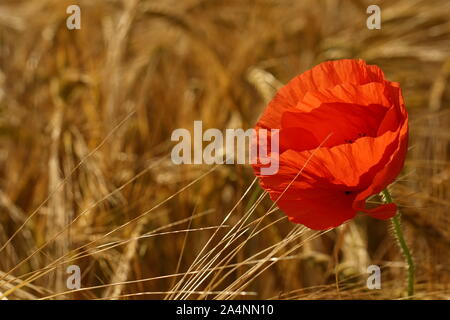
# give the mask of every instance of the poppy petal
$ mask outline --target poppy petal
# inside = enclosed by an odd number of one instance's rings
[[[401,171],[403,167],[408,145],[408,128],[407,121],[405,121],[397,141],[397,145],[395,150],[386,152],[387,162],[381,162],[373,168],[372,180],[369,186],[358,194],[353,205],[356,210],[364,212],[371,213],[371,211],[365,209],[365,201],[370,196],[378,193],[385,189],[390,183],[392,183]],[[377,211],[374,211],[374,217],[376,217]]]
[[[379,105],[385,108],[389,108],[390,106],[397,105],[397,101],[391,99],[391,95],[393,91],[397,91],[399,90],[393,83],[386,81],[382,82],[373,82],[362,85],[358,85],[347,83],[337,85],[331,88],[321,89],[314,91],[310,91],[305,94],[302,100],[297,103],[296,108],[302,111],[311,111],[325,103],[350,103],[362,106],[375,105]]]
[[[285,112],[281,120],[282,128],[288,128],[297,127],[313,134],[316,141],[322,142],[327,136],[331,135],[322,146],[325,147],[331,147],[342,144],[351,143],[364,136],[375,137],[377,133],[381,120],[384,118],[386,109],[379,105],[375,105],[363,106],[345,103],[337,103],[329,104],[327,103],[309,112]],[[294,149],[300,151],[305,149]],[[318,144],[312,147],[316,147],[320,144]]]
[[[347,83],[355,85],[362,85],[373,82],[384,82],[384,75],[382,71],[378,66],[368,65],[362,60],[356,60],[344,59],[342,60],[324,62],[294,78],[286,85],[280,89],[263,113],[256,126],[264,128],[280,129],[281,116],[286,111],[295,109],[297,105],[303,98],[307,92],[335,87],[337,85]]]

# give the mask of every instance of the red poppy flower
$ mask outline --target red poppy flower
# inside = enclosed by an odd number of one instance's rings
[[[269,104],[256,125],[256,130],[267,129],[279,129],[279,154],[272,150],[268,156],[274,161],[279,161],[279,171],[272,175],[262,175],[261,168],[266,166],[258,162],[253,167],[262,187],[269,192],[271,199],[276,202],[279,208],[286,213],[292,222],[303,224],[313,229],[320,230],[336,227],[355,216],[359,211],[379,219],[386,219],[396,215],[396,204],[386,204],[370,209],[366,208],[366,199],[371,196],[380,192],[393,182],[402,169],[407,149],[408,137],[408,118],[399,84],[385,80],[383,72],[379,67],[367,64],[361,60],[336,60],[322,63],[295,78],[280,90]]]

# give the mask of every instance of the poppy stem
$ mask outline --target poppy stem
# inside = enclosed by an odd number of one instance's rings
[[[401,215],[399,210],[396,215],[390,219],[394,228],[394,233],[397,240],[402,253],[405,259],[408,266],[408,279],[407,277],[408,283],[408,296],[410,297],[414,295],[414,279],[415,267],[413,259],[409,248],[405,240],[401,224]],[[393,203],[392,196],[386,188],[382,193],[382,198],[385,203]]]

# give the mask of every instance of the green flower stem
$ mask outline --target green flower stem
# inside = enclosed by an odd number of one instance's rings
[[[399,211],[395,216],[390,219],[394,228],[394,233],[397,240],[402,253],[405,259],[408,266],[408,271],[407,269],[408,274],[407,278],[408,288],[408,296],[410,297],[414,295],[414,278],[415,268],[413,259],[409,248],[405,240],[402,229],[401,222],[401,215]],[[385,203],[393,203],[392,197],[386,188],[382,193],[382,198]]]

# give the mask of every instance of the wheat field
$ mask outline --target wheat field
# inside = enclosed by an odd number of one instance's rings
[[[410,118],[410,143],[405,168],[390,189],[401,210],[405,234],[416,262],[416,299],[450,299],[450,2],[446,0],[348,0],[0,0],[0,291],[9,299],[404,299],[406,267],[393,236],[390,223],[361,216],[333,230],[318,232],[290,223],[258,185],[250,165],[174,165],[171,160],[171,132],[178,128],[191,129],[195,119],[210,128],[252,128],[276,90],[296,75],[326,60],[357,57],[382,67],[388,79],[401,84]],[[382,10],[381,30],[370,30],[366,27],[367,7],[376,3]],[[370,291],[366,285],[368,265],[381,266],[382,289]],[[81,8],[81,30],[68,30],[66,8],[75,3]],[[68,266],[77,265],[81,271],[81,289],[67,288]]]

